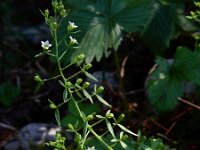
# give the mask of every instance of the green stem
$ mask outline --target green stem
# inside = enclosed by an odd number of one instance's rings
[[[55,30],[54,37],[55,43],[56,53],[57,63],[59,71],[60,74],[64,82],[65,84],[66,82],[66,80],[62,70],[61,64],[59,58],[58,44],[57,37],[57,33]]]
[[[100,142],[109,150],[113,150],[100,136],[95,132],[91,126],[88,126],[89,131],[93,134],[96,139]]]

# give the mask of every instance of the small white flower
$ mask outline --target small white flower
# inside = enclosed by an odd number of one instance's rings
[[[87,150],[98,150],[94,148],[96,147],[92,146],[94,147],[88,147]]]
[[[74,29],[78,27],[78,26],[75,25],[74,22],[70,22],[69,20],[69,26]]]
[[[70,37],[70,44],[75,45],[73,44],[78,44],[77,40],[74,38],[70,36],[69,39]]]
[[[67,29],[69,32],[72,31],[78,27],[79,26],[77,26],[72,22],[69,21],[69,26],[68,24]]]
[[[164,73],[159,73],[159,79],[164,79],[165,77]]]
[[[47,41],[43,42],[45,41],[41,41],[41,46],[44,50],[48,50],[52,45],[53,44],[50,44],[48,40]]]

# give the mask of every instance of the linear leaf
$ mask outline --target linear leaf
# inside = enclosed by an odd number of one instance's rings
[[[55,116],[58,126],[61,126],[60,115],[60,114],[58,109],[55,109]]]
[[[104,100],[101,96],[97,95],[96,96],[97,98],[100,102],[109,107],[113,107],[111,105]]]
[[[122,125],[120,124],[118,124],[116,125],[124,131],[132,135],[137,136],[138,136],[138,135],[134,133]]]
[[[92,104],[93,102],[93,100],[89,93],[84,89],[82,89],[83,91],[83,95],[84,93],[85,97],[89,99]]]
[[[116,137],[114,133],[113,128],[111,124],[108,120],[109,119],[105,119],[106,124],[108,129],[112,136],[112,137],[116,139]]]

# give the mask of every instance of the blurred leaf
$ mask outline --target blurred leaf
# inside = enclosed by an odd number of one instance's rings
[[[113,107],[111,105],[104,100],[101,96],[97,95],[96,94],[97,99],[103,104],[109,107]]]
[[[170,40],[172,39],[175,34],[175,24],[174,15],[176,15],[176,7],[173,6],[175,5],[162,5],[161,3],[157,2],[154,6],[155,11],[154,15],[152,19],[145,30],[143,31],[142,36],[145,42],[154,53],[158,55],[162,55],[164,51],[167,47],[169,47]]]

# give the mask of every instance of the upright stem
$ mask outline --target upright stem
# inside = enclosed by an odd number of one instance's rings
[[[57,36],[57,32],[55,30],[54,35],[55,45],[56,51],[56,55],[57,63],[59,70],[59,72],[64,82],[65,84],[66,82],[66,80],[64,75],[63,72],[59,58],[58,44]]]

